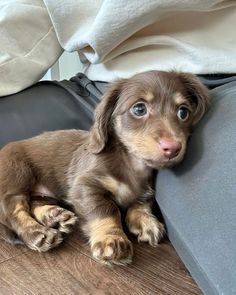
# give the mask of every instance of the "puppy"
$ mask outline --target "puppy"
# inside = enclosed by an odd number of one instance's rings
[[[62,234],[69,232],[79,216],[79,222],[83,231],[87,235],[93,256],[102,263],[111,264],[126,264],[132,262],[132,245],[123,230],[119,208],[126,209],[126,221],[129,231],[137,236],[138,240],[156,246],[164,233],[164,227],[151,212],[153,193],[151,186],[153,170],[172,166],[180,162],[185,154],[187,141],[192,129],[205,113],[209,105],[209,96],[207,90],[193,74],[173,72],[150,71],[136,75],[129,79],[121,79],[111,84],[96,110],[94,124],[89,132],[78,130],[71,130],[48,132],[30,139],[11,143],[5,146],[0,152],[0,219],[2,234],[5,239],[11,240],[15,233],[29,248],[39,251],[46,251],[58,245],[62,240]],[[76,214],[59,206],[58,199],[72,206]],[[41,195],[49,198],[33,199],[35,195]]]

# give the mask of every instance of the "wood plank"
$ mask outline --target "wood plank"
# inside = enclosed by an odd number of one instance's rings
[[[0,263],[1,263],[11,258],[19,255],[27,251],[29,250],[24,246],[20,245],[15,246],[11,245],[8,243],[2,240],[0,240]]]
[[[0,264],[0,294],[28,295],[54,294],[63,295],[75,295],[102,294],[107,295],[111,294],[114,295],[125,294],[129,295],[133,294],[142,295],[149,294],[139,288],[139,283],[130,279],[124,282],[123,278],[113,272],[108,268],[97,263],[68,244],[65,244],[60,247],[50,252],[42,254],[30,251]]]
[[[5,257],[0,266],[0,294],[29,295],[53,294],[62,295],[80,295],[95,294],[101,295],[114,294],[161,295],[172,295],[176,294],[187,295],[198,295],[202,294],[179,258],[168,240],[163,241],[158,248],[153,248],[145,244],[138,244],[132,236],[131,239],[134,244],[134,257],[133,262],[130,266],[124,267],[115,266],[111,268],[101,265],[93,260],[88,247],[86,241],[77,229],[61,246],[46,253],[40,254],[23,247],[15,248],[6,244],[0,243],[1,253],[4,253]]]
[[[133,263],[126,267],[118,267],[116,266],[112,268],[112,272],[113,272],[120,276],[125,280],[128,278],[141,283],[146,295],[147,294],[157,294],[170,295],[174,294],[189,295],[193,294],[198,295],[202,294],[202,293],[196,284],[180,259],[173,247],[167,239],[161,242],[161,243],[156,249],[146,244],[138,244],[136,240],[133,236],[129,236],[134,246],[134,252]],[[79,230],[76,230],[71,236],[67,242],[72,246],[89,257],[91,257],[90,252],[85,240]]]

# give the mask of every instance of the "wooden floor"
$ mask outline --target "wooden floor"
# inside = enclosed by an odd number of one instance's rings
[[[182,263],[168,240],[164,240],[158,248],[153,248],[145,244],[138,245],[132,237],[131,239],[134,243],[134,255],[133,264],[127,267],[117,267],[110,268],[99,264],[91,258],[85,242],[77,230],[60,246],[49,252],[42,254],[34,252],[22,246],[13,247],[0,240],[0,295],[48,295],[52,294],[57,295],[69,295],[73,294],[80,295],[109,295],[131,294],[134,295],[154,294],[163,295],[182,294],[180,295],[202,294],[198,288]]]

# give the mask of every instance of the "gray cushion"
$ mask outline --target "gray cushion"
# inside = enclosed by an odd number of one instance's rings
[[[188,150],[184,161],[175,169],[164,170],[159,173],[156,182],[157,200],[162,212],[167,226],[169,238],[174,245],[178,253],[205,294],[222,294],[229,295],[236,294],[236,167],[236,81],[211,90],[213,102],[211,109],[196,129],[189,142]]]
[[[0,148],[8,142],[28,138],[39,134],[45,131],[74,128],[83,129],[89,129],[93,121],[93,114],[94,106],[89,106],[93,96],[91,95],[84,97],[78,94],[79,87],[74,83],[67,81],[68,87],[62,83],[50,82],[44,81],[46,82],[41,82],[17,94],[0,98]]]

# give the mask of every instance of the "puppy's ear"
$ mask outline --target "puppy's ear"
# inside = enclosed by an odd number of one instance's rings
[[[209,92],[206,86],[204,86],[201,82],[195,75],[188,73],[180,73],[180,77],[186,88],[189,98],[195,107],[194,117],[193,121],[193,125],[196,125],[200,120],[208,109],[210,105],[210,97]]]
[[[126,80],[125,79],[121,79],[112,83],[107,89],[95,111],[94,124],[90,132],[90,149],[92,153],[97,154],[101,152],[104,148],[108,140],[109,132],[112,127],[112,122],[111,118],[114,111],[121,92],[124,84]]]

